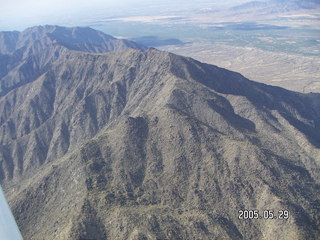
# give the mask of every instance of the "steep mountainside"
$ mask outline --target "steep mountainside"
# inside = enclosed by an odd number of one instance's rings
[[[0,83],[0,96],[4,96],[9,91],[28,82],[32,81],[44,73],[59,56],[64,50],[75,50],[79,51],[99,53],[117,51],[123,50],[129,48],[145,50],[145,47],[129,40],[117,39],[98,31],[88,28],[77,27],[71,28],[47,25],[29,28],[22,32],[0,32],[0,77],[3,78]]]
[[[301,94],[247,80],[240,74],[169,53],[151,49],[145,51],[132,49],[108,53],[94,53],[74,51],[58,44],[51,47],[39,45],[29,58],[1,78],[2,94],[0,98],[0,180],[25,239],[303,239],[317,239],[320,233],[320,94]],[[264,210],[274,210],[274,214],[280,218],[278,211],[289,210],[289,219],[262,219],[242,220],[238,218],[240,209],[260,210],[261,217]],[[15,56],[2,55],[1,66],[8,66]],[[53,56],[49,62],[46,56]]]

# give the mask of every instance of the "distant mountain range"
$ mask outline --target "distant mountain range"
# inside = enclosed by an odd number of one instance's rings
[[[262,13],[266,14],[283,13],[296,11],[306,9],[304,10],[320,9],[320,2],[317,0],[271,0],[267,1],[253,1],[245,3],[235,7],[231,8],[231,10],[236,11],[259,11],[260,15]]]
[[[320,233],[320,94],[302,94],[248,80],[238,73],[170,53],[144,47],[126,40],[119,40],[89,28],[66,28],[55,26],[38,26],[22,32],[4,32],[0,34],[0,180],[22,233],[25,239],[263,239],[317,239]],[[259,210],[258,219],[241,219],[239,210]],[[278,219],[264,219],[272,216],[269,210]],[[285,219],[284,211],[289,214],[289,219]]]

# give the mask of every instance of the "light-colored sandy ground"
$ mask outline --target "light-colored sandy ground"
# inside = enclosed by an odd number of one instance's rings
[[[290,54],[276,52],[264,51],[257,48],[232,46],[223,44],[199,43],[193,43],[177,46],[168,46],[160,47],[160,49],[172,52],[177,54],[191,57],[203,62],[216,65],[225,68],[242,73],[246,77],[252,80],[286,88],[292,90],[302,92],[320,92],[320,58],[315,56],[305,56]]]

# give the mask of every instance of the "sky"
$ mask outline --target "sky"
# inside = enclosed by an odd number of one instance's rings
[[[80,16],[85,15],[87,11],[93,11],[103,4],[110,7],[114,6],[115,1],[109,0],[89,0],[91,1],[85,0],[0,0],[0,27],[2,31],[5,27],[8,30],[14,30],[11,28],[16,28],[16,30],[21,30],[28,26],[48,24],[58,24],[61,22],[67,21],[76,17],[76,16]]]
[[[123,10],[123,14],[130,14],[130,9],[137,8],[149,8],[153,5],[158,4],[172,4],[177,3],[193,5],[195,6],[200,3],[207,2],[205,3],[227,4],[236,5],[250,0],[226,0],[222,1],[216,0],[0,0],[0,31],[7,30],[22,30],[30,26],[50,24],[65,25],[79,25],[82,19],[88,18],[96,14],[105,14],[105,16],[112,16],[112,14],[120,14]]]

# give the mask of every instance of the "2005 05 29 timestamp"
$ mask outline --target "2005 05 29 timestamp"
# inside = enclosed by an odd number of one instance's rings
[[[290,215],[288,210],[280,210],[276,211],[272,210],[265,210],[261,211],[257,210],[248,210],[244,209],[246,210],[239,210],[238,213],[238,218],[242,220],[246,220],[263,219],[274,219],[285,220],[289,219],[289,215]]]

